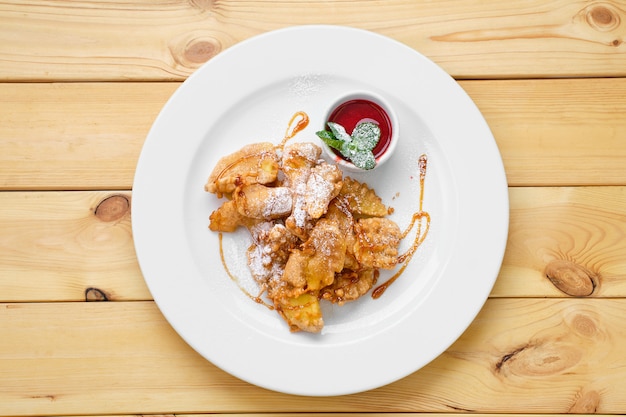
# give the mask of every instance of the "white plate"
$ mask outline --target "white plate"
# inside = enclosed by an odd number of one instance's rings
[[[301,26],[275,31],[244,41],[218,55],[194,73],[168,101],[150,131],[138,163],[133,190],[132,225],[138,259],[147,284],[159,308],[177,332],[201,355],[230,374],[262,387],[286,393],[315,396],[348,394],[379,387],[411,374],[444,352],[466,329],[485,302],[501,265],[508,229],[508,202],[507,185],[501,158],[489,128],[470,98],[450,76],[422,55],[400,43],[380,35],[358,29],[330,26]],[[208,215],[222,203],[202,189],[217,159],[250,142],[281,141],[292,114],[305,110],[312,122],[295,140],[314,141],[327,105],[338,95],[348,90],[371,90],[384,96],[395,107],[400,121],[401,140],[392,161],[363,177],[395,211],[392,218],[404,228],[418,207],[419,179],[416,160],[424,152],[429,158],[423,207],[432,216],[430,234],[402,276],[377,301],[368,296],[341,307],[324,305],[325,327],[321,334],[291,333],[277,313],[250,300],[226,274],[220,259],[217,233],[208,231]],[[228,264],[245,282],[247,231],[224,236],[224,249]]]

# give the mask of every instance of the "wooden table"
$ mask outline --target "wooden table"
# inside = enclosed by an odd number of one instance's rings
[[[229,1],[40,1],[0,2],[0,381],[0,415],[230,414],[377,413],[513,414],[626,413],[626,1],[483,1]],[[182,81],[203,63],[234,44],[257,34],[291,25],[314,23],[340,24],[368,29],[394,38],[425,54],[456,78],[481,109],[492,130],[503,157],[510,191],[510,233],[502,269],[487,303],[471,326],[448,350],[423,369],[389,386],[360,394],[328,398],[297,397],[267,391],[241,381],[216,368],[187,346],[166,322],[152,300],[136,261],[130,222],[134,168],[145,137],[159,110]]]

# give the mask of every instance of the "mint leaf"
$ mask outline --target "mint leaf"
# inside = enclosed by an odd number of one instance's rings
[[[380,127],[376,124],[371,122],[364,122],[357,125],[354,130],[352,134],[352,139],[356,145],[359,150],[365,150],[372,151],[378,143],[380,139],[381,133]]]
[[[320,131],[316,132],[316,135],[324,142],[329,146],[341,152],[341,150],[345,142],[341,140],[335,138],[334,134],[332,132],[324,130],[325,131]]]
[[[327,122],[328,125],[335,137],[335,138],[343,141],[348,143],[352,141],[352,137],[348,134],[343,126],[337,123],[331,122]]]
[[[361,169],[368,170],[372,169],[376,166],[376,162],[374,154],[370,151],[362,151],[357,153],[351,158],[351,162],[357,167]]]
[[[327,122],[330,131],[325,130],[316,132],[316,135],[321,139],[329,146],[339,151],[341,155],[353,163],[356,167],[366,170],[373,169],[376,165],[376,161],[372,151],[380,139],[380,129],[377,124],[370,122],[361,123],[356,126],[351,137],[342,125],[332,122]]]

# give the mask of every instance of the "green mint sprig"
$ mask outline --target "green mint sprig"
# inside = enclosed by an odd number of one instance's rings
[[[376,161],[372,151],[379,141],[381,134],[380,128],[377,124],[370,122],[362,122],[357,125],[351,135],[348,134],[343,126],[337,123],[331,122],[326,123],[330,129],[316,132],[317,136],[325,142],[329,146],[339,151],[346,159],[350,161],[357,167],[361,169],[368,170],[373,169],[376,165]]]

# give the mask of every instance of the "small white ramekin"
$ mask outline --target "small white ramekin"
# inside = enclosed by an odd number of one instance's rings
[[[386,99],[380,95],[375,93],[363,91],[354,91],[343,94],[331,103],[328,110],[325,114],[323,124],[323,130],[328,130],[327,123],[330,116],[339,106],[348,101],[361,99],[370,101],[381,107],[388,115],[391,125],[391,135],[390,142],[384,153],[376,158],[376,166],[371,170],[365,170],[357,167],[351,162],[341,157],[329,146],[320,139],[322,148],[327,157],[333,161],[342,168],[348,171],[355,172],[366,172],[374,170],[386,162],[391,156],[396,149],[399,137],[399,125],[397,115]]]

